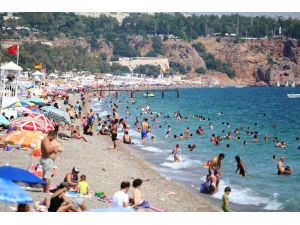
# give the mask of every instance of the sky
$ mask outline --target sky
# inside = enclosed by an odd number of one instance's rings
[[[299,17],[300,19],[300,12],[252,12],[254,13],[248,12],[239,12],[240,15],[247,16],[267,16],[274,17],[281,16],[288,17],[286,16],[295,17]],[[194,14],[201,15],[214,14],[218,15],[222,14],[224,15],[228,14],[237,13],[235,12],[201,12],[197,12]]]

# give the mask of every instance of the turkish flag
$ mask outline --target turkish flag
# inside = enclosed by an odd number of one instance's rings
[[[7,48],[7,53],[11,55],[16,55],[18,50],[18,45],[12,45],[14,46],[9,46],[11,47]]]

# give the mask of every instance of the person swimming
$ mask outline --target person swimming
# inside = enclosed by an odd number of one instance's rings
[[[196,148],[196,145],[194,144],[191,145],[190,143],[188,146],[189,151],[193,152],[192,151]]]

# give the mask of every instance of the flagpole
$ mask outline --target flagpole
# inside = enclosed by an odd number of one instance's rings
[[[17,45],[17,66],[19,62],[19,45]]]

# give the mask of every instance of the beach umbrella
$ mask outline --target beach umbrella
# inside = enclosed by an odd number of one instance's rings
[[[32,185],[39,184],[47,184],[43,180],[36,176],[26,170],[17,167],[9,166],[4,166],[0,167],[0,178],[2,178],[15,182],[20,182]]]
[[[11,145],[17,145],[21,147],[27,148],[40,149],[41,143],[41,142],[46,136],[47,135],[37,131],[19,130],[15,130],[17,131],[13,131],[6,135],[3,141],[8,144]]]
[[[14,183],[10,180],[2,178],[0,178],[0,201],[3,202],[11,204],[26,204],[31,203],[33,202],[31,197],[29,196],[27,192],[22,189],[21,186],[18,185]]]
[[[45,117],[45,115],[37,113],[31,112],[29,114],[28,112],[28,117],[35,119],[42,122],[47,126],[48,130],[54,130],[54,129],[53,125],[49,119]]]
[[[43,99],[36,97],[31,97],[33,98],[26,99],[26,101],[31,102],[37,105],[45,105],[46,103],[47,102]]]
[[[34,104],[30,102],[26,101],[22,100],[24,101],[20,101],[15,104],[15,106],[19,107],[34,106]]]
[[[45,133],[49,132],[49,130],[46,124],[43,123],[43,122],[30,117],[21,117],[16,119],[11,122],[11,126],[14,128],[19,128],[23,130],[37,131],[41,131],[41,132]]]
[[[10,123],[10,121],[5,118],[7,117],[4,117],[1,113],[0,115],[0,124],[3,125],[9,125]]]
[[[44,114],[46,116],[49,118],[53,119],[56,122],[62,122],[67,124],[71,124],[71,121],[69,115],[67,113],[52,106],[45,106],[41,109],[45,111]]]

